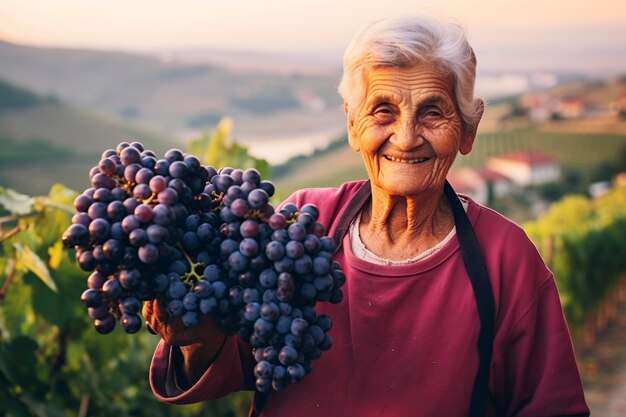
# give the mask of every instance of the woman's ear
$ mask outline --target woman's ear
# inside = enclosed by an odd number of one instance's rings
[[[476,99],[476,105],[478,116],[476,122],[473,124],[464,128],[459,149],[459,150],[462,155],[466,155],[470,153],[472,149],[474,141],[476,137],[478,126],[483,114],[484,110],[484,103],[482,99]]]
[[[349,110],[348,102],[344,102],[344,111],[346,115],[347,125],[347,129],[349,146],[356,152],[360,152],[360,146],[358,138],[354,131],[354,113]]]

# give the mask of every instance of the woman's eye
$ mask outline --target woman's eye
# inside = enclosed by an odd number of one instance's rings
[[[392,112],[390,108],[385,106],[381,107],[379,107],[375,109],[374,113],[378,115],[388,115],[392,114]]]
[[[443,114],[440,110],[436,109],[428,109],[425,113],[426,116],[429,117],[434,118],[438,118],[443,116]]]

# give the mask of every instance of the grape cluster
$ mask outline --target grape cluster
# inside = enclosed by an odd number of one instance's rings
[[[104,152],[98,165],[92,168],[89,174],[92,186],[75,199],[74,206],[77,212],[72,219],[72,224],[64,233],[62,239],[66,246],[77,248],[76,256],[81,269],[93,271],[88,280],[88,287],[81,298],[95,324],[96,330],[104,334],[112,331],[118,318],[125,331],[133,333],[141,328],[142,321],[140,317],[141,301],[153,299],[169,287],[169,278],[162,273],[178,260],[184,259],[179,242],[184,239],[184,226],[190,214],[197,213],[206,225],[216,221],[211,214],[212,198],[203,191],[211,173],[195,157],[174,149],[167,151],[162,159],[157,159],[153,151],[144,150],[142,144],[125,142]]]
[[[99,333],[110,333],[118,320],[126,332],[135,333],[141,328],[140,312],[143,301],[158,299],[171,315],[179,316],[186,327],[197,325],[201,314],[210,315],[230,334],[237,333],[252,346],[258,364],[255,368],[257,390],[265,392],[271,389],[280,390],[290,383],[300,381],[311,369],[311,362],[333,345],[328,333],[332,324],[329,317],[316,314],[315,305],[318,301],[341,302],[345,277],[337,263],[332,261],[335,244],[318,221],[319,211],[313,204],[299,208],[289,203],[277,213],[269,201],[275,191],[272,182],[262,180],[256,169],[213,168],[201,165],[197,158],[175,149],[168,150],[161,159],[137,142],[123,142],[114,149],[105,150],[97,167],[90,170],[91,187],[76,198],[74,204],[77,211],[62,238],[65,245],[76,249],[76,257],[81,268],[92,272],[88,279],[88,289],[80,296]]]

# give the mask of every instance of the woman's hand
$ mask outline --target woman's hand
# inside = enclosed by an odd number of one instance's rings
[[[182,357],[182,364],[174,363],[179,385],[184,388],[189,388],[196,383],[212,363],[226,339],[226,334],[219,327],[215,321],[205,315],[200,315],[199,323],[195,327],[186,328],[179,317],[171,316],[157,300],[145,301],[142,313],[148,325],[169,345],[179,347]]]

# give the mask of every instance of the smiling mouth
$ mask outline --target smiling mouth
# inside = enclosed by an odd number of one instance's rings
[[[388,161],[403,163],[410,164],[414,164],[424,162],[428,160],[430,158],[425,157],[421,158],[409,159],[405,159],[393,157],[394,156],[383,155],[385,159],[390,160]]]

